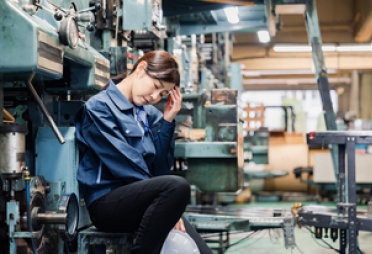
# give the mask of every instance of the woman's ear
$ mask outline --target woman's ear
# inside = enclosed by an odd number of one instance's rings
[[[146,71],[147,65],[148,64],[144,61],[141,61],[138,65],[135,72],[137,77],[140,75],[142,76],[142,75],[146,74],[145,69]]]
[[[142,61],[138,64],[137,69],[138,70],[143,70],[141,71],[146,70],[147,66],[147,63],[144,61]]]

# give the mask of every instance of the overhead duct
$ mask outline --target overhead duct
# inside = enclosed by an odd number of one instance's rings
[[[355,32],[355,41],[358,42],[367,42],[370,40],[372,33],[372,2],[371,0],[365,1],[367,0],[357,0],[356,3],[356,10],[357,16],[356,16],[359,22],[357,24]]]

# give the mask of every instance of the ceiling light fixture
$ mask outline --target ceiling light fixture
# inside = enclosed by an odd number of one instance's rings
[[[372,52],[372,46],[369,44],[366,44],[362,45],[341,45],[337,47],[337,51],[340,52]]]
[[[297,52],[311,52],[312,50],[311,46],[309,45],[289,45],[291,44],[285,45],[287,44],[280,45],[278,44],[273,47],[274,52],[286,53]],[[324,52],[332,52],[336,51],[336,46],[334,45],[323,45],[322,48]]]
[[[233,24],[235,24],[239,22],[238,9],[238,7],[226,7],[228,8],[224,8],[224,11],[228,21],[229,22]]]
[[[338,46],[330,44],[323,44],[322,47],[323,52],[372,52],[372,45],[368,44],[360,44],[340,45]],[[310,45],[302,45],[294,44],[296,45],[286,44],[278,44],[273,47],[274,52],[285,53],[294,53],[309,52],[313,51]]]
[[[257,31],[257,34],[260,42],[262,43],[266,43],[270,41],[270,37],[269,32],[265,30],[260,30],[262,31]]]

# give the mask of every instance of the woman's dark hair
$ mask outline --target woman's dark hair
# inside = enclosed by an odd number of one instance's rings
[[[131,72],[132,74],[137,68],[140,62],[144,62],[148,63],[145,69],[146,74],[150,76],[151,78],[166,82],[173,83],[179,88],[180,82],[180,75],[177,62],[168,52],[160,50],[155,51],[151,51],[145,54],[135,63]],[[127,77],[127,71],[114,77],[111,79],[121,80]],[[106,89],[107,85],[102,89],[102,90]]]

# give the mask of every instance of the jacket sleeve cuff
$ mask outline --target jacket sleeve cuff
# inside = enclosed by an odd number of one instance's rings
[[[165,134],[169,134],[170,137],[173,137],[174,132],[175,128],[175,124],[176,125],[174,120],[171,122],[166,121],[163,117],[162,122],[162,124],[159,131],[160,132],[164,135]]]

